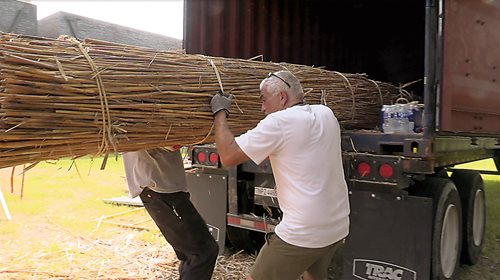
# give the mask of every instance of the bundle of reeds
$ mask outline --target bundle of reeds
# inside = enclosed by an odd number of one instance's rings
[[[288,69],[298,77],[307,93],[306,101],[311,104],[324,104],[332,108],[344,129],[372,129],[377,125],[379,110],[382,104],[395,100],[400,93],[396,86],[368,79],[366,75],[341,73],[303,65],[205,56],[155,50],[88,39],[82,42],[72,38],[51,39],[10,34],[0,34],[0,168],[45,160],[130,151],[170,145],[188,145],[213,141],[213,121],[209,104],[211,96],[220,91],[234,95],[229,124],[232,131],[237,135],[253,127],[264,117],[260,110],[259,83],[269,72]]]

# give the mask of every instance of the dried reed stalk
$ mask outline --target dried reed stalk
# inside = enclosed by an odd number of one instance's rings
[[[400,95],[399,89],[392,85],[368,79],[366,75],[341,73],[303,65],[244,60],[162,51],[89,39],[82,42],[69,38],[51,39],[10,34],[0,34],[0,164],[0,168],[45,160],[88,155],[100,155],[112,152],[123,152],[170,145],[189,145],[213,141],[212,118],[209,102],[212,95],[220,90],[235,95],[228,124],[236,136],[255,126],[264,117],[260,110],[258,85],[269,72],[287,68],[298,77],[306,91],[306,101],[311,104],[324,104],[332,108],[344,129],[372,129],[377,125],[380,104],[389,103]]]
[[[2,249],[16,247],[16,250],[4,250],[0,259],[0,279],[100,279],[104,280],[115,279],[144,279],[151,280],[156,279],[175,280],[180,278],[178,270],[179,262],[172,247],[166,242],[145,242],[140,240],[141,230],[136,230],[115,226],[101,227],[98,231],[88,234],[77,233],[70,230],[47,217],[47,221],[40,221],[24,224],[24,232],[35,233],[39,236],[47,236],[43,240],[39,238],[30,238],[26,234],[14,240],[10,240]],[[212,279],[217,280],[236,280],[245,279],[255,261],[255,256],[249,255],[243,252],[231,253],[228,249],[224,255],[218,256]],[[153,231],[161,235],[155,225]],[[56,242],[58,250],[54,250],[53,246]],[[129,217],[128,224],[135,218]]]

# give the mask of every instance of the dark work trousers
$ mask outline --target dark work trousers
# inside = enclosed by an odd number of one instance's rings
[[[218,244],[209,232],[206,223],[197,211],[191,201],[189,193],[184,192],[168,193],[157,193],[146,187],[140,195],[140,197],[146,209],[168,242],[173,248],[180,262],[179,269],[180,280],[210,280],[213,272],[218,253]]]

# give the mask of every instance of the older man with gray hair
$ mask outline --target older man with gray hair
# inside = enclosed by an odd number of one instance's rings
[[[349,202],[342,164],[340,126],[332,110],[324,105],[310,105],[305,103],[303,89],[298,79],[290,71],[279,71],[268,75],[260,84],[261,111],[267,115],[256,127],[235,138],[228,126],[227,122],[232,96],[217,94],[212,97],[211,104],[215,125],[215,139],[223,166],[232,166],[251,160],[258,164],[269,157],[275,179],[278,202],[283,213],[282,221],[276,226],[274,234],[267,234],[266,240],[247,279],[265,279],[294,280],[302,275],[304,279],[326,279],[329,265],[337,247],[348,234],[349,228]]]

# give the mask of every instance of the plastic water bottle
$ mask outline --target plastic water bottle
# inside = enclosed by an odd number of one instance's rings
[[[395,104],[394,107],[394,133],[400,134],[408,132],[408,128],[409,126],[408,122],[406,105],[404,104]]]
[[[389,124],[389,119],[391,118],[389,110],[390,106],[391,105],[383,105],[381,111],[380,123],[381,132],[386,133],[390,133],[389,130],[390,130],[388,126]]]
[[[416,102],[411,102],[407,104],[406,103],[407,109],[407,116],[409,123],[408,132],[411,133],[415,132],[415,115],[418,108],[416,105]]]
[[[385,112],[387,108],[386,106],[388,105],[383,105],[379,113],[379,127],[381,132],[384,132],[383,126],[385,121]]]
[[[384,133],[386,133],[390,134],[394,133],[394,117],[393,119],[394,113],[394,109],[392,105],[383,105],[382,112],[383,118],[382,129]]]
[[[422,126],[422,120],[423,116],[424,104],[420,104],[416,103],[414,107],[414,120],[415,124],[414,128],[414,132],[419,133],[421,133],[423,129]]]

